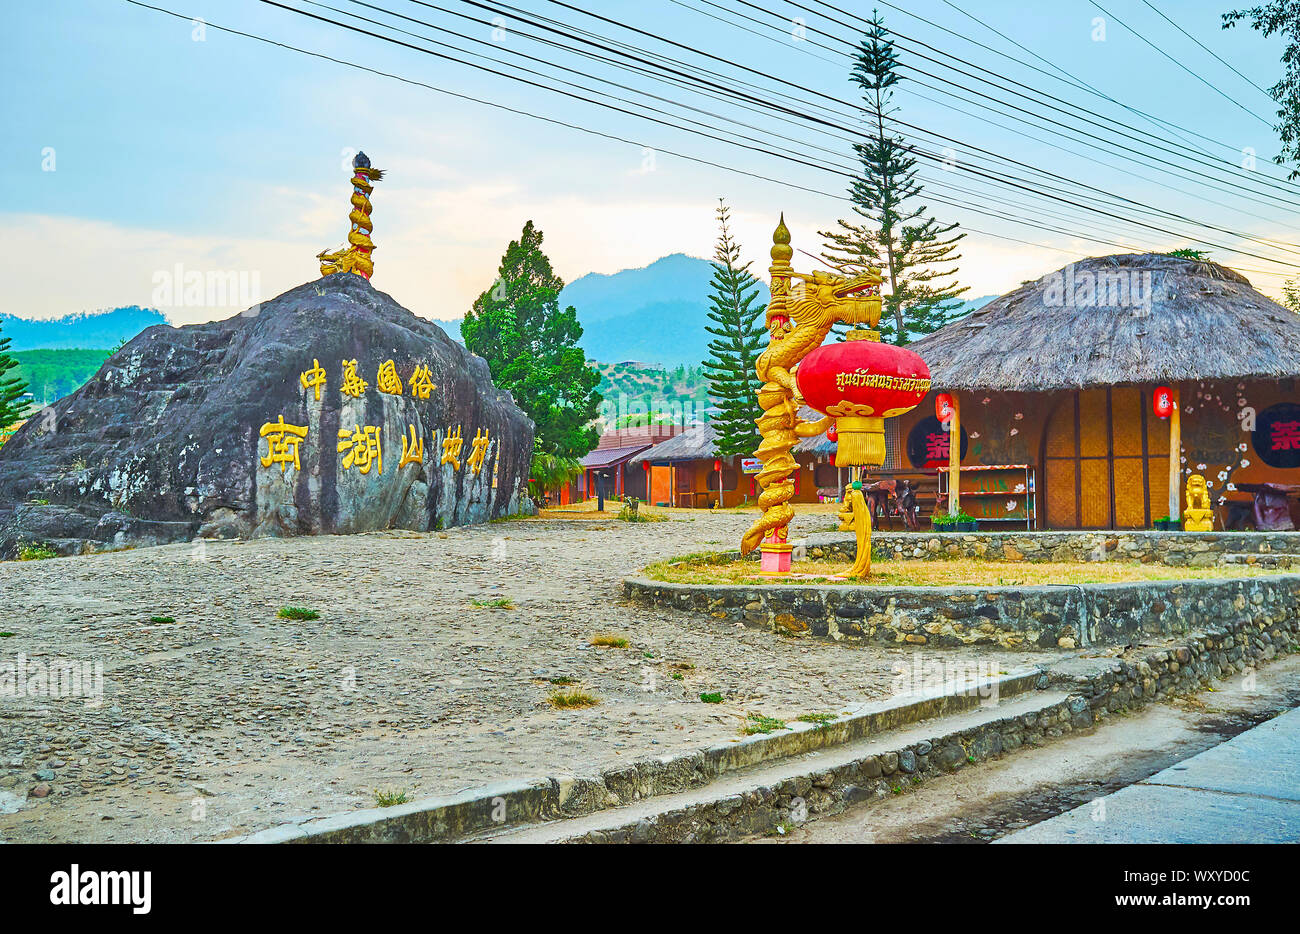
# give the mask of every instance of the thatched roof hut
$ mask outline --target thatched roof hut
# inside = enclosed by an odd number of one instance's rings
[[[934,390],[952,392],[960,409],[962,507],[994,529],[1022,523],[1050,528],[1146,528],[1167,514],[1177,520],[1184,502],[1183,488],[1191,474],[1203,476],[1220,511],[1218,527],[1235,527],[1227,511],[1251,506],[1238,484],[1295,484],[1300,478],[1300,316],[1257,292],[1242,274],[1215,263],[1152,253],[1092,257],[1030,282],[910,346],[930,364]],[[895,450],[898,468],[932,472],[948,463],[952,435],[937,420],[932,398],[886,426],[887,450]],[[1171,389],[1180,418],[1165,418],[1153,401]]]
[[[1300,317],[1253,289],[1245,276],[1219,264],[1154,254],[1129,254],[1091,258],[1075,263],[998,298],[966,318],[946,326],[910,346],[930,364],[934,389],[1017,392],[1143,385],[1204,380],[1282,379],[1300,376]]]
[[[689,429],[650,448],[634,459],[638,461],[648,461],[654,464],[665,464],[677,462],[700,460],[711,460],[718,456],[716,449],[716,431],[712,424],[707,423]]]

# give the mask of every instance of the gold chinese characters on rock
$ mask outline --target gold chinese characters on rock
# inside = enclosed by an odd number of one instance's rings
[[[336,449],[342,470],[368,476],[383,475],[383,425],[354,425],[337,429]],[[309,427],[290,424],[281,413],[275,421],[264,423],[260,429],[260,437],[266,439],[266,451],[258,457],[263,469],[278,467],[283,475],[290,465],[301,471],[300,445],[309,439]],[[379,393],[427,401],[437,386],[427,365],[416,363],[404,386],[394,359],[387,359],[374,372],[373,389]],[[355,399],[363,399],[373,384],[362,375],[360,363],[355,359],[339,360],[337,374],[339,395]],[[299,384],[312,401],[321,402],[323,390],[331,386],[330,372],[314,357],[311,367],[300,371]],[[424,465],[425,440],[416,424],[408,423],[402,438],[402,450],[398,471],[410,464]],[[448,428],[443,436],[439,466],[450,465],[453,471],[462,470],[463,425]],[[480,474],[491,445],[489,429],[479,428],[475,432],[465,466],[476,476]],[[433,440],[436,449],[439,441],[436,436]]]

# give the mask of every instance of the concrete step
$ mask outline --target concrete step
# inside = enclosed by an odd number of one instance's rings
[[[996,703],[903,726],[839,745],[751,766],[718,778],[709,784],[582,816],[515,828],[477,837],[475,842],[502,843],[613,842],[718,842],[778,828],[810,817],[836,813],[853,804],[904,792],[914,784],[1012,750],[1027,742],[1036,745],[1069,729],[1070,719],[1082,713],[1082,699],[1055,691],[1031,691]]]
[[[1300,556],[1282,553],[1228,553],[1223,556],[1223,564],[1256,566],[1266,568],[1290,568],[1300,566]]]
[[[975,674],[927,685],[929,672],[916,668],[913,690],[887,699],[839,707],[836,719],[823,725],[792,721],[786,729],[724,741],[701,749],[632,762],[592,774],[569,774],[501,782],[385,808],[376,808],[296,821],[222,843],[341,842],[428,842],[464,838],[547,821],[573,819],[603,809],[636,804],[647,799],[711,785],[720,778],[758,765],[821,750],[840,747],[913,724],[1003,702],[1047,688],[1048,673],[1033,667],[996,675]]]

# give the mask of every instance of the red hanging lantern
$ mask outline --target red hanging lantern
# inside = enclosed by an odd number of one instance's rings
[[[647,460],[642,460],[641,464],[643,471],[648,472],[651,470],[651,463]]]
[[[836,454],[833,453],[829,455],[829,462],[830,466],[836,466]]]
[[[832,427],[826,431],[826,437],[829,442],[834,443],[838,441],[838,432],[836,427],[833,424]]]
[[[1156,416],[1165,420],[1171,416],[1174,408],[1174,397],[1173,390],[1166,386],[1160,386],[1153,393],[1153,409]]]
[[[720,472],[722,469],[722,461],[719,459],[715,459],[713,465],[713,470],[716,472]]]
[[[910,412],[930,390],[930,371],[924,360],[916,353],[907,349],[866,339],[850,340],[817,347],[800,362],[796,377],[800,394],[809,406],[836,419],[838,463],[843,466],[879,466],[885,461],[884,419]]]
[[[952,396],[948,393],[938,393],[935,398],[935,403],[936,417],[941,423],[945,423],[951,420],[954,410],[954,401]]]

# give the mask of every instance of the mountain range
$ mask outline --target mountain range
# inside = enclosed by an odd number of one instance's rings
[[[591,273],[572,281],[560,294],[561,305],[574,305],[584,330],[580,343],[589,359],[603,363],[634,361],[670,367],[697,365],[707,357],[710,335],[705,331],[712,266],[707,260],[676,253],[661,258],[644,267],[624,270],[613,274]],[[31,320],[0,313],[0,335],[11,339],[11,351],[78,348],[111,349],[150,325],[167,323],[164,314],[153,309],[130,306],[99,312],[79,313],[48,320]],[[438,321],[451,337],[460,341],[459,321]],[[991,300],[991,295],[964,302],[963,312],[973,311]],[[760,282],[759,303],[768,301],[767,287]]]
[[[11,339],[10,351],[41,349],[113,349],[125,340],[129,340],[149,326],[168,323],[162,312],[137,306],[127,306],[104,311],[75,313],[58,318],[41,320],[27,319],[0,312],[0,337]]]
[[[634,361],[654,363],[669,367],[697,365],[707,357],[710,335],[705,331],[712,266],[710,261],[677,253],[662,257],[645,267],[628,269],[612,274],[591,273],[574,280],[560,293],[561,306],[574,305],[584,332],[580,342],[589,359],[606,363]],[[981,307],[996,296],[985,296],[964,302],[959,314],[964,315]],[[437,322],[455,339],[460,340],[458,321]],[[761,282],[756,302],[765,303],[770,299],[766,285]]]

